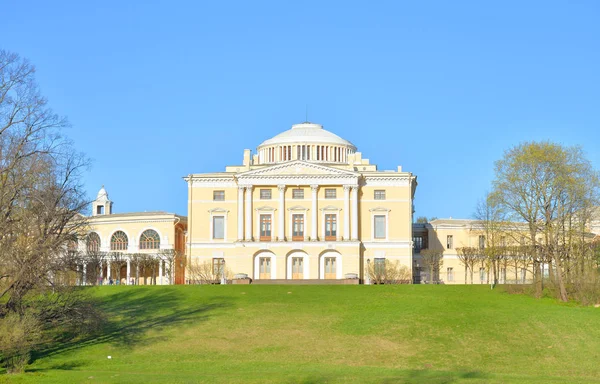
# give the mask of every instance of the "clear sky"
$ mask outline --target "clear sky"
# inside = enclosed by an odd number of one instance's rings
[[[415,216],[471,218],[477,201],[490,189],[494,162],[510,147],[527,140],[550,140],[569,145],[581,145],[596,168],[600,167],[600,4],[596,1],[313,1],[292,2],[284,1],[40,1],[5,1],[0,4],[0,47],[18,53],[36,65],[39,84],[56,112],[68,117],[73,127],[66,133],[94,162],[84,181],[91,199],[104,183],[117,212],[163,210],[186,215],[187,189],[182,177],[190,173],[223,171],[226,165],[240,164],[245,147],[254,150],[261,142],[305,120],[306,105],[309,119],[355,144],[364,156],[384,170],[400,166],[418,176]]]

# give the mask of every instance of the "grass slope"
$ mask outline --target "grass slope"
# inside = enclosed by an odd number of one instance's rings
[[[64,345],[39,353],[26,374],[13,376],[0,374],[0,382],[31,383],[150,383],[154,382],[187,383],[195,382],[288,383],[352,382],[357,383],[448,383],[452,382],[485,383],[525,382],[554,383],[600,382],[600,309],[561,305],[551,300],[539,300],[490,290],[487,286],[417,286],[191,286],[137,287],[117,286],[90,288],[108,314],[110,322],[102,336]]]

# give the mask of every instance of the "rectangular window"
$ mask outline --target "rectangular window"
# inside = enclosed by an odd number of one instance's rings
[[[378,215],[374,216],[374,238],[377,239],[385,239],[386,237],[386,216],[382,215]]]
[[[302,214],[296,214],[292,215],[292,240],[295,241],[303,241],[304,239],[304,215]]]
[[[302,189],[293,189],[292,192],[292,198],[295,199],[304,199],[304,190]]]
[[[485,268],[481,267],[479,271],[480,278],[480,282],[483,283],[486,279],[486,275]]]
[[[336,189],[325,189],[325,198],[328,199],[335,199],[336,197]]]
[[[447,235],[447,249],[453,249],[453,235]]]
[[[526,270],[525,268],[521,268],[521,282],[524,283],[525,283],[526,279]]]
[[[484,235],[480,235],[478,239],[479,245],[479,249],[484,249],[485,247],[485,237]]]
[[[225,191],[219,190],[215,190],[217,191],[213,191],[213,200],[216,201],[224,201],[225,199]]]
[[[374,199],[377,200],[385,200],[386,198],[386,191],[384,190],[375,190],[374,193]]]
[[[502,283],[506,283],[507,272],[506,268],[502,268],[501,271],[501,281]]]
[[[213,258],[212,261],[212,268],[213,274],[214,276],[219,278],[223,276],[224,269],[224,265],[225,261],[224,258]]]
[[[453,268],[452,267],[448,267],[447,270],[447,281],[449,282],[453,282],[454,280],[453,272]]]
[[[421,249],[423,249],[424,241],[423,236],[416,236],[414,237],[413,238],[413,251],[417,253],[420,252]]]
[[[271,198],[271,189],[260,189],[260,199],[263,200],[270,200]]]
[[[213,239],[224,239],[224,216],[213,216]]]
[[[385,258],[375,258],[374,261],[374,272],[376,276],[380,277],[385,276]]]
[[[271,224],[271,215],[260,215],[260,241],[271,241],[271,235],[272,231]]]
[[[334,241],[336,240],[337,232],[337,215],[333,214],[326,214],[325,217],[325,240],[328,241]]]

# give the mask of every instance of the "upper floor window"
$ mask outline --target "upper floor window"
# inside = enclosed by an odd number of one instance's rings
[[[260,199],[263,200],[269,200],[272,198],[271,195],[271,189],[260,189]]]
[[[385,239],[386,237],[386,216],[384,215],[375,215],[374,218],[374,238],[377,239]]]
[[[386,198],[386,191],[384,190],[375,190],[374,193],[374,199],[377,200],[385,200]]]
[[[453,246],[453,235],[447,235],[447,249],[451,249],[455,248]]]
[[[425,249],[426,248],[425,245],[424,237],[422,236],[414,236],[413,239],[413,246],[414,252],[420,252],[421,249]]]
[[[160,237],[156,231],[150,229],[143,232],[140,238],[140,249],[160,249]]]
[[[225,235],[224,237],[225,220],[224,216],[213,216],[213,234],[212,238],[215,239],[224,239]]]
[[[302,189],[293,189],[292,191],[292,195],[293,199],[303,199],[304,197],[304,190]]]
[[[100,238],[98,234],[94,232],[93,232],[88,235],[87,240],[87,251],[90,252],[99,252],[100,248],[101,242]]]
[[[116,231],[111,237],[110,245],[110,249],[113,250],[127,250],[128,246],[128,238],[126,234],[122,231]]]
[[[335,199],[336,197],[336,189],[325,189],[325,198],[328,199]]]
[[[217,191],[213,191],[213,200],[216,201],[224,201],[225,199],[225,191],[219,190],[215,190]]]
[[[484,249],[485,247],[485,236],[483,235],[479,235],[478,242],[478,244],[480,249]]]

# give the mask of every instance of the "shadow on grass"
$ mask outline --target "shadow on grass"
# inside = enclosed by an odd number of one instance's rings
[[[410,384],[426,383],[431,384],[450,384],[456,382],[463,382],[471,380],[479,382],[486,379],[490,379],[489,375],[478,371],[439,371],[426,369],[424,370],[408,370],[398,375],[380,378],[374,377],[365,381],[369,383],[388,384],[395,384],[399,383]],[[341,379],[332,375],[326,376],[312,375],[307,377],[290,379],[288,383],[314,384],[328,382],[337,382]]]
[[[105,316],[98,331],[86,336],[73,339],[67,336],[54,341],[50,344],[32,353],[32,362],[39,359],[85,347],[100,344],[112,344],[121,347],[131,348],[135,346],[145,345],[165,339],[161,337],[149,337],[148,332],[200,322],[208,319],[211,311],[228,307],[232,305],[231,298],[221,297],[213,297],[208,301],[191,304],[188,297],[186,301],[181,297],[181,293],[176,290],[166,289],[154,289],[157,287],[128,287],[127,289],[98,299],[95,304]],[[68,369],[78,368],[76,363],[74,366],[49,367],[43,370],[58,369]]]

